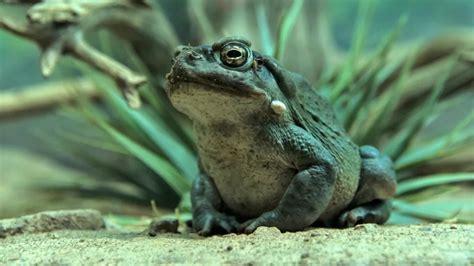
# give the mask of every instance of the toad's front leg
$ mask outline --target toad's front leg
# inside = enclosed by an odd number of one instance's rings
[[[219,192],[218,192],[212,179],[202,172],[194,181],[191,193],[193,223],[193,227],[196,232],[201,235],[210,235],[214,233],[228,233],[235,232],[239,226],[239,224],[234,217],[226,215],[226,214],[219,212],[223,204]]]
[[[291,158],[291,162],[299,171],[294,177],[276,208],[263,214],[255,219],[250,220],[241,225],[246,234],[253,232],[257,227],[262,226],[276,227],[283,231],[297,231],[308,227],[315,222],[326,209],[332,197],[336,178],[334,165],[332,157],[322,146],[320,142],[299,129],[291,133],[293,139],[286,142],[284,149],[291,152],[287,155]]]

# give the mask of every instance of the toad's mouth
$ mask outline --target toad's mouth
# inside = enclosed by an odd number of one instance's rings
[[[191,86],[194,84],[196,89],[204,89],[213,91],[220,94],[226,94],[241,97],[262,98],[266,98],[267,95],[265,91],[257,87],[248,85],[245,82],[232,80],[232,81],[223,79],[221,76],[211,73],[203,75],[198,75],[177,63],[175,63],[170,71],[166,76],[167,82],[166,89],[169,96],[181,88]]]

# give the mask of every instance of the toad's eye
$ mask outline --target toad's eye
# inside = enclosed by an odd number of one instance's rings
[[[247,48],[239,44],[234,43],[230,43],[222,47],[222,48],[220,52],[220,58],[222,62],[223,63],[227,66],[232,67],[240,67],[247,63],[249,57],[249,53]]]

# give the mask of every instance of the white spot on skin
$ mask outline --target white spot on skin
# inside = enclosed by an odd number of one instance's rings
[[[271,107],[272,109],[275,113],[280,115],[284,113],[287,109],[286,105],[282,102],[277,100],[273,100],[271,103]]]

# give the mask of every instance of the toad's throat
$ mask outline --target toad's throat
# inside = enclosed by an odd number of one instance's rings
[[[167,92],[171,103],[177,110],[186,115],[195,122],[206,124],[219,124],[223,122],[230,124],[238,124],[247,123],[250,121],[256,121],[261,115],[261,110],[264,109],[267,101],[266,99],[260,100],[248,96],[248,94],[233,90],[224,89],[216,86],[204,85],[200,83],[190,82],[177,82],[167,87]]]
[[[181,90],[185,89],[189,91],[194,90],[204,90],[217,95],[227,95],[233,97],[256,98],[261,98],[266,96],[265,92],[261,90],[257,89],[250,89],[247,87],[242,87],[238,88],[230,86],[222,85],[209,84],[204,82],[198,81],[192,81],[188,79],[188,80],[175,81],[174,83],[169,82],[167,86],[169,95],[171,95]]]

